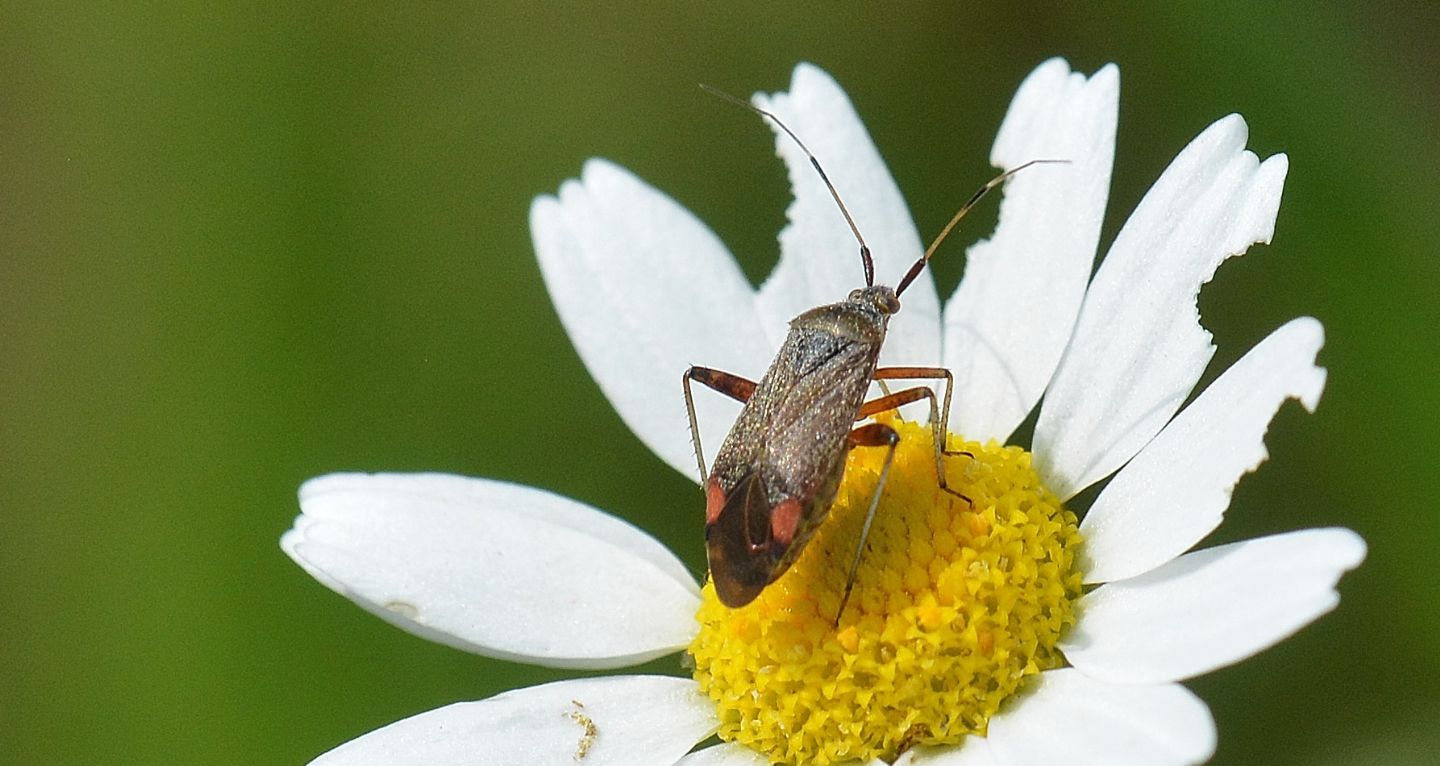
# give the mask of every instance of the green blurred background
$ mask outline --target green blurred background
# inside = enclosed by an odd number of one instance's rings
[[[788,189],[766,128],[696,90],[701,80],[741,93],[785,88],[796,61],[822,64],[850,91],[927,236],[989,171],[988,148],[1015,86],[1040,61],[1058,53],[1087,73],[1112,60],[1122,67],[1121,116],[1106,241],[1175,152],[1216,117],[1243,112],[1260,155],[1288,151],[1292,166],[1273,245],[1223,267],[1200,301],[1224,366],[1289,317],[1313,313],[1326,323],[1329,388],[1316,416],[1287,405],[1267,438],[1275,459],[1241,485],[1217,542],[1308,526],[1345,524],[1370,541],[1370,560],[1342,583],[1343,607],[1274,651],[1192,682],[1219,719],[1219,764],[1429,763],[1440,746],[1440,672],[1435,375],[1439,371],[1440,79],[1432,60],[1440,18],[1435,6],[1213,3],[955,6],[535,6],[523,3],[366,8],[354,5],[7,5],[0,12],[0,543],[0,763],[297,763],[380,724],[437,706],[568,675],[465,655],[392,629],[308,578],[276,546],[297,510],[293,492],[302,479],[333,470],[436,470],[497,477],[548,488],[610,510],[650,530],[700,572],[699,490],[649,454],[618,420],[585,372],[551,309],[528,241],[527,206],[599,154],[632,168],[707,220],[759,281],[773,265]],[[957,246],[934,267],[944,295],[958,281],[964,261]],[[969,237],[994,224],[990,204]]]

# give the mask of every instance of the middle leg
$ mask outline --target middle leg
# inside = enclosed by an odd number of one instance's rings
[[[911,367],[877,368],[875,376],[876,380],[891,379],[905,379],[944,378],[947,382],[943,408],[939,404],[935,392],[927,386],[919,386],[899,391],[865,403],[858,413],[857,420],[872,416],[922,399],[928,399],[930,407],[930,420],[935,448],[935,462],[938,486],[943,490],[970,503],[969,497],[949,487],[944,470],[944,457],[963,454],[972,457],[967,451],[947,449],[948,429],[948,418],[953,380],[951,373],[943,368]]]

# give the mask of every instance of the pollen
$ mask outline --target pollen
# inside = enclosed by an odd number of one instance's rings
[[[848,459],[844,481],[827,518],[790,570],[742,609],[725,608],[707,582],[697,617],[701,629],[689,649],[698,686],[717,704],[720,739],[746,744],[776,764],[833,764],[878,758],[891,761],[911,746],[959,743],[968,734],[985,734],[989,719],[1028,677],[1064,664],[1055,644],[1075,619],[1073,603],[1081,593],[1081,575],[1074,563],[1080,538],[1076,519],[1039,480],[1028,452],[1018,447],[966,442],[952,436],[943,462],[948,485],[966,498],[943,491],[938,483],[930,427],[891,418],[901,438],[862,556],[850,598],[835,624],[848,572],[887,450],[880,448],[854,448]]]

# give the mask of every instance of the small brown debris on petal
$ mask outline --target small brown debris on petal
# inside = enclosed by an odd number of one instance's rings
[[[584,759],[588,754],[598,735],[598,728],[592,719],[581,711],[585,706],[580,701],[572,699],[572,703],[577,709],[566,712],[566,716],[581,726],[583,730],[578,742],[573,758],[577,763]]]

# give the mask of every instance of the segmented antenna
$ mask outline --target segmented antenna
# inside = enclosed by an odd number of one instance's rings
[[[1041,159],[1026,162],[997,176],[984,184],[966,201],[925,251],[921,258],[915,262],[901,280],[895,290],[897,297],[908,287],[924,268],[938,247],[955,228],[963,217],[990,191],[1001,184],[1010,177],[1027,168],[1037,164],[1068,164],[1069,160],[1051,160]]]
[[[702,83],[698,86],[706,92],[771,120],[785,132],[806,155],[836,203],[859,245],[867,287],[874,286],[874,268],[871,252],[848,209],[816,157],[792,130],[774,114],[717,88]]]

